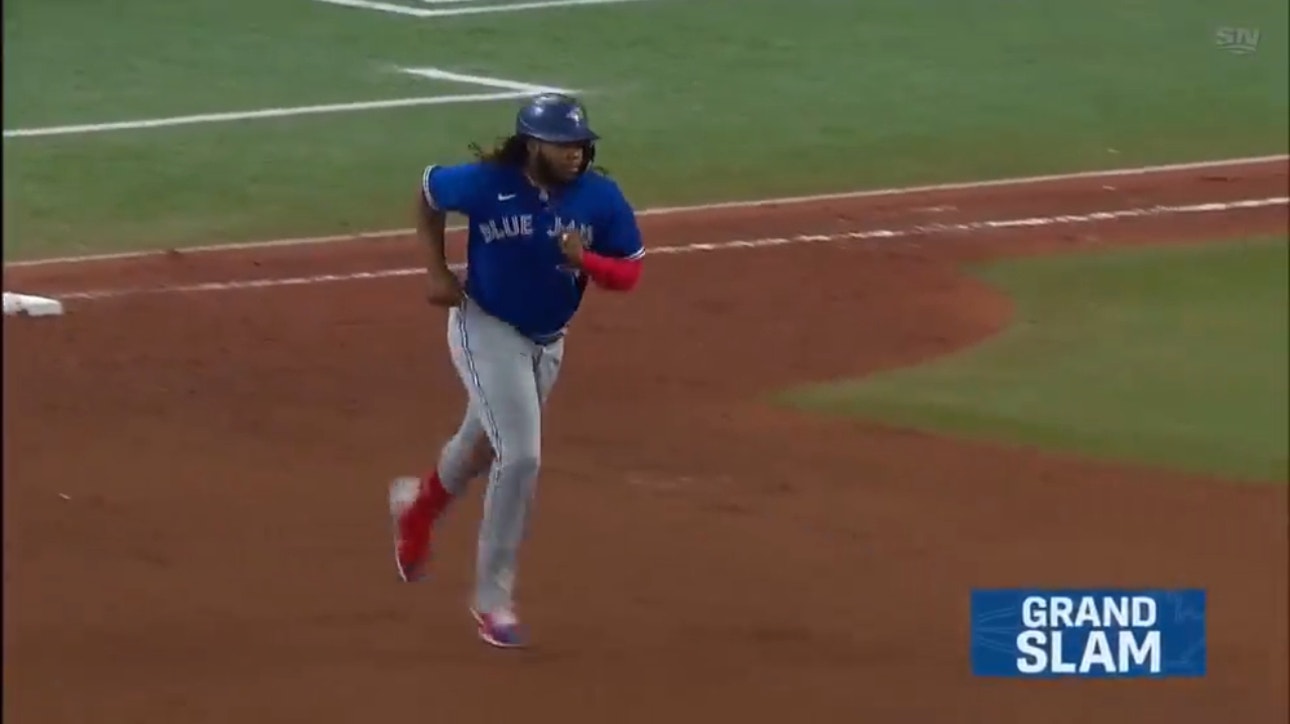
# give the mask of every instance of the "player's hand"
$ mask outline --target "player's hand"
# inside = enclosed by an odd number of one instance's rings
[[[463,296],[462,286],[458,277],[449,269],[445,266],[434,266],[429,271],[427,281],[427,299],[433,306],[452,307],[458,306],[462,302]]]
[[[583,237],[577,230],[570,230],[562,233],[560,237],[560,244],[561,250],[568,262],[576,268],[581,268],[583,251],[586,247]]]

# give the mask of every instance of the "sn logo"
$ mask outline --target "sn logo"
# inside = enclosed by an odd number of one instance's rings
[[[1237,55],[1247,55],[1255,52],[1259,43],[1261,34],[1259,29],[1255,28],[1227,27],[1219,27],[1215,33],[1215,39],[1218,46],[1223,49]]]

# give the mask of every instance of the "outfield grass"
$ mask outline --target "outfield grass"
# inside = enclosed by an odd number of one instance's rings
[[[1284,152],[1287,148],[1287,6],[1279,0],[1160,0],[1009,3],[951,0],[849,2],[761,0],[668,0],[422,21],[301,0],[134,0],[130,2],[15,0],[5,3],[5,129],[460,92],[466,87],[405,77],[394,66],[428,66],[587,90],[594,121],[606,138],[602,158],[642,206]],[[407,188],[425,162],[464,160],[468,141],[486,141],[507,130],[514,103],[502,102],[68,136],[5,139],[5,258],[325,233],[405,225]],[[1261,29],[1258,52],[1240,57],[1216,47],[1215,29],[1227,25]]]
[[[1060,256],[1003,262],[973,271],[1016,298],[1018,319],[1004,334],[972,349],[924,365],[859,380],[795,390],[786,396],[793,405],[977,438],[993,438],[1252,480],[1286,482],[1290,412],[1287,408],[1290,340],[1287,333],[1288,247],[1284,237],[1192,246]]]

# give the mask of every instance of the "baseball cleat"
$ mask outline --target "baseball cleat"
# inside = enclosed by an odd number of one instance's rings
[[[493,646],[506,649],[524,647],[526,643],[524,632],[517,618],[513,612],[505,609],[490,613],[482,613],[472,607],[471,612],[478,625],[478,634],[483,641]]]
[[[433,523],[447,504],[447,495],[435,475],[424,481],[414,477],[401,477],[391,483],[389,494],[390,513],[394,526],[395,563],[401,579],[407,583],[420,579],[430,555]]]

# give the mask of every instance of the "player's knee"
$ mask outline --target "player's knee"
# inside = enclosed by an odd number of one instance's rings
[[[505,474],[519,478],[527,478],[536,476],[540,466],[540,454],[537,449],[530,450],[508,450],[498,462]]]

